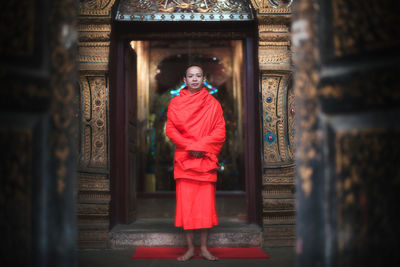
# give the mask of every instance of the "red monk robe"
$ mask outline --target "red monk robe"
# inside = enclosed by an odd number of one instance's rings
[[[181,90],[179,95],[172,99],[168,107],[166,130],[166,134],[176,146],[174,165],[174,177],[176,181],[176,195],[177,201],[176,205],[175,226],[180,227],[181,225],[185,229],[210,228],[214,225],[218,225],[218,220],[216,212],[215,197],[218,163],[218,157],[225,139],[225,122],[223,116],[223,112],[220,103],[203,88],[198,93],[190,93],[187,88]],[[190,155],[188,151],[202,151],[204,156],[199,158]]]

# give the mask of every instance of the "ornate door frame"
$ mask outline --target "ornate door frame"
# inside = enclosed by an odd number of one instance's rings
[[[252,155],[251,161],[263,169],[258,172],[257,167],[251,171],[259,178],[255,180],[255,201],[250,205],[258,212],[250,220],[263,225],[264,239],[270,245],[292,245],[295,237],[294,184],[294,164],[292,155],[293,123],[294,108],[290,104],[293,99],[290,80],[292,71],[291,65],[290,22],[292,1],[278,1],[252,0],[251,4],[257,18],[259,41],[254,43],[254,47],[258,47],[258,67],[259,71],[255,77],[259,77],[259,81],[253,82],[260,85],[258,92],[254,91],[249,98],[254,99],[261,104],[259,108],[260,114],[254,113],[249,120],[254,127],[259,127],[262,141],[262,146],[254,144],[253,151],[262,150],[262,163],[257,163],[258,155]],[[111,22],[116,12],[118,1],[112,0],[88,0],[80,2],[79,21],[79,55],[78,60],[80,73],[81,103],[80,139],[81,139],[78,177],[79,181],[78,191],[79,197],[78,210],[80,247],[106,247],[110,224],[110,208],[111,192],[110,188],[109,107],[109,65]],[[214,25],[223,25],[222,21]],[[257,214],[262,215],[257,219]]]

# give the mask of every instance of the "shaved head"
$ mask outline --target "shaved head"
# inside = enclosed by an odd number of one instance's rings
[[[187,77],[189,71],[196,69],[199,69],[201,71],[202,77],[204,74],[203,70],[200,66],[196,65],[192,65],[188,67],[185,72],[185,76]]]

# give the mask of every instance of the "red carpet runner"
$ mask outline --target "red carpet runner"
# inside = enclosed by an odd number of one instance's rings
[[[220,259],[267,259],[270,257],[258,247],[248,247],[246,248],[209,248],[209,251]],[[133,259],[175,259],[181,255],[186,251],[186,248],[180,247],[137,247],[135,252],[132,256]],[[196,248],[197,255],[200,248]],[[192,258],[201,258],[199,255]]]

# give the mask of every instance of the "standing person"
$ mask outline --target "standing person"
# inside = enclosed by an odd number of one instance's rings
[[[168,107],[166,130],[166,134],[176,146],[174,165],[174,178],[176,182],[176,204],[175,227],[183,227],[189,250],[178,258],[179,261],[187,261],[195,255],[194,240],[194,229],[201,229],[200,238],[201,246],[199,255],[208,260],[217,260],[218,258],[210,253],[207,247],[209,229],[218,224],[215,199],[218,162],[218,155],[225,140],[225,123],[220,103],[213,97],[203,85],[206,79],[200,66],[192,66],[187,69],[183,80],[187,86],[181,90],[179,95],[172,99]]]

